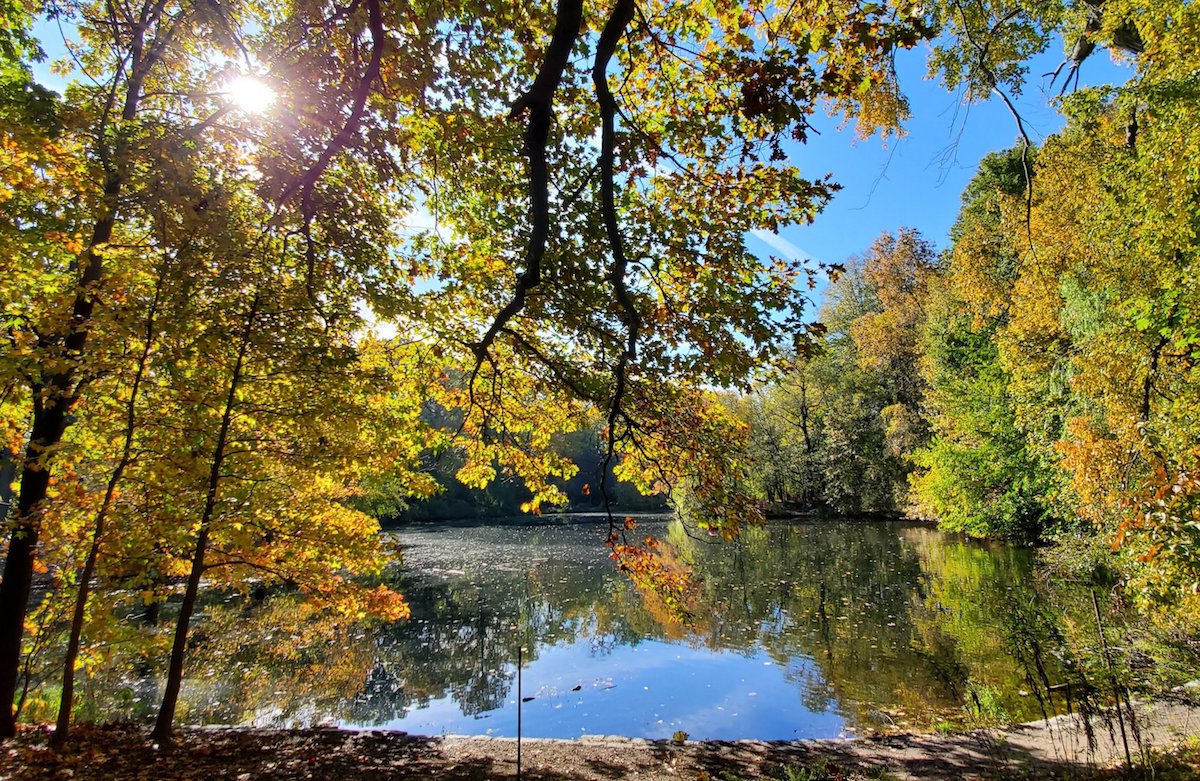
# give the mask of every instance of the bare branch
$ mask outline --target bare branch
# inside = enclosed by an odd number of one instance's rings
[[[1026,186],[1026,207],[1025,224],[1028,244],[1031,251],[1036,252],[1032,234],[1032,208],[1034,193],[1034,186],[1029,154],[1032,144],[1023,119],[1012,100],[1001,87],[994,71],[986,62],[987,45],[978,43],[972,35],[966,15],[960,3],[955,2],[955,5],[962,19],[963,33],[969,43],[977,52],[977,66],[987,77],[990,88],[1003,102],[1013,117],[1023,142],[1022,147],[1021,160]]]

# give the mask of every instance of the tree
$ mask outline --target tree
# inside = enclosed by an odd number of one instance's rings
[[[823,334],[822,341],[806,350],[776,383],[750,396],[743,413],[750,425],[749,451],[743,456],[750,462],[759,495],[775,506],[796,496],[804,509],[828,508],[843,513],[900,511],[907,505],[907,459],[928,437],[923,407],[925,384],[919,370],[921,354],[920,334],[925,322],[929,288],[941,271],[931,246],[910,228],[895,235],[881,235],[864,257],[850,258],[828,290],[815,332]]]
[[[10,339],[18,375],[27,389],[29,404],[28,433],[19,465],[20,483],[16,505],[10,520],[11,531],[0,590],[0,702],[11,703],[15,691],[25,616],[41,525],[40,516],[51,485],[52,460],[70,423],[69,413],[89,381],[92,368],[85,361],[96,308],[97,289],[105,275],[104,254],[123,215],[122,192],[127,189],[134,120],[138,117],[146,81],[157,77],[167,43],[175,33],[179,18],[164,15],[165,3],[147,2],[128,31],[113,41],[127,67],[116,81],[98,120],[92,152],[101,163],[99,181],[79,182],[91,209],[83,209],[75,226],[88,237],[63,236],[53,254],[23,253],[18,257],[19,270],[35,269],[36,290],[48,287],[42,259],[50,261],[52,285],[62,285],[69,293],[28,309],[31,288],[20,289],[11,298],[9,320],[17,322]],[[16,728],[10,708],[0,706],[0,736],[12,736]],[[42,232],[50,226],[37,224]]]
[[[742,402],[741,415],[751,426],[745,454],[753,463],[751,474],[756,495],[763,497],[769,506],[779,507],[796,506],[808,511],[816,507],[819,489],[816,432],[817,388],[810,380],[807,360],[801,359],[794,370],[780,380],[779,384],[759,389]]]
[[[257,274],[248,302],[236,289],[203,291],[209,306],[223,311],[241,327],[224,344],[186,345],[191,355],[179,355],[173,368],[171,426],[189,451],[158,470],[159,492],[175,494],[176,513],[159,532],[173,556],[166,565],[187,577],[178,615],[165,692],[153,736],[168,743],[183,670],[190,621],[204,576],[215,586],[264,588],[286,583],[312,601],[355,617],[375,615],[395,620],[408,612],[399,595],[381,586],[357,583],[352,576],[380,575],[389,551],[373,520],[345,505],[363,471],[397,473],[410,494],[433,489],[407,462],[387,463],[397,454],[427,445],[427,432],[416,422],[420,400],[396,383],[388,361],[396,356],[366,342],[352,347],[350,335],[325,328],[306,302],[302,278],[270,265]]]
[[[99,507],[95,510],[85,557],[77,577],[77,587],[64,657],[60,701],[53,741],[54,745],[61,745],[68,735],[74,702],[74,680],[92,584],[109,521],[125,472],[134,462],[138,454],[135,444],[144,400],[142,391],[150,365],[150,359],[156,343],[160,312],[168,265],[165,261],[154,280],[150,301],[147,305],[140,347],[133,348],[136,356],[126,398],[121,406],[124,413],[120,431],[121,445],[105,485]]]
[[[950,500],[945,506],[1027,510],[1000,514],[1042,533],[1059,519],[1076,516],[1092,524],[1120,551],[1133,593],[1161,619],[1192,624],[1197,567],[1191,530],[1194,417],[1182,410],[1195,408],[1193,283],[1195,210],[1175,206],[1194,202],[1193,159],[1193,55],[1185,29],[1194,22],[1195,10],[1182,3],[1145,4],[1130,1],[1041,8],[981,6],[959,15],[963,25],[973,13],[993,13],[989,36],[1011,36],[1042,12],[1039,30],[1079,30],[1069,61],[1075,69],[1098,44],[1136,58],[1137,77],[1121,87],[1081,90],[1063,99],[1066,130],[1048,139],[1035,158],[1025,143],[1017,169],[1011,157],[990,160],[968,194],[955,243],[947,324],[929,332],[935,400],[942,408],[939,437],[925,454],[927,496],[964,487],[963,475],[987,473],[982,467],[950,468],[965,445],[987,458],[1006,491]],[[938,378],[938,363],[949,369],[961,360],[974,368],[962,388]],[[953,339],[953,317],[970,316],[975,336]],[[996,87],[997,61],[975,71],[986,88]]]
[[[91,579],[103,544],[127,558],[120,544],[135,537],[158,544],[155,524],[181,505],[169,495],[179,485],[162,485],[140,520],[117,501],[123,479],[134,477],[145,487],[146,471],[129,469],[140,455],[168,456],[161,416],[142,434],[136,406],[143,384],[159,386],[188,358],[177,353],[159,357],[152,349],[159,295],[143,296],[146,277],[166,284],[172,307],[165,324],[175,345],[216,344],[234,331],[213,310],[198,312],[186,306],[204,289],[203,274],[215,264],[232,282],[256,253],[252,243],[234,246],[245,234],[226,219],[232,210],[269,227],[259,234],[287,247],[296,227],[273,219],[251,192],[254,180],[243,142],[253,123],[222,124],[229,102],[200,86],[221,79],[219,56],[240,49],[221,14],[157,1],[119,16],[72,6],[60,10],[75,17],[83,44],[74,54],[77,66],[106,80],[71,86],[59,113],[72,119],[53,140],[30,121],[13,137],[11,168],[36,159],[32,177],[6,176],[14,219],[5,221],[5,240],[16,262],[6,278],[5,433],[10,442],[24,443],[19,500],[9,523],[12,530],[2,590],[0,698],[13,699],[29,584],[38,555],[58,555],[65,540],[38,541],[48,519],[62,516],[64,485],[100,480],[107,483],[79,579],[79,591],[64,675],[63,726],[70,715],[70,685]],[[308,304],[301,310],[325,318],[321,333],[343,341],[362,323],[352,314],[357,276],[343,273],[375,247],[360,241],[364,225],[378,229],[380,210],[361,203],[358,209],[326,219],[307,214],[300,227],[306,238],[302,279]],[[105,428],[106,395],[129,393],[123,427],[115,435],[125,442],[113,459],[103,454],[89,466],[100,471],[79,476],[67,454],[85,454]],[[372,541],[371,525],[358,521],[328,525],[322,534],[331,546],[352,538]],[[120,348],[130,321],[147,323],[143,349],[135,362]],[[317,291],[317,271],[339,274],[348,285]],[[352,483],[319,483],[336,503]],[[341,561],[356,567],[371,557],[367,553],[346,554]],[[322,168],[337,172],[344,186],[353,170],[327,164]],[[12,734],[12,713],[4,708],[0,732]],[[319,377],[318,365],[290,368]],[[106,530],[109,519],[135,526]],[[313,523],[337,518],[313,512]],[[214,518],[205,510],[202,527]],[[311,244],[315,230],[322,248]],[[384,594],[376,607],[386,610]]]
[[[606,416],[607,467],[623,452],[622,467],[648,487],[690,479],[713,507],[706,523],[728,536],[754,508],[738,501],[734,462],[719,447],[738,427],[701,387],[741,383],[794,332],[804,341],[798,262],[761,262],[745,249],[745,231],[811,218],[833,188],[825,179],[807,179],[783,160],[782,139],[803,137],[817,102],[829,101],[869,128],[889,125],[904,112],[889,68],[892,48],[913,45],[924,32],[920,18],[854,3],[819,4],[784,19],[728,2],[712,8],[618,6],[600,17],[575,0],[548,7],[504,6],[481,18],[476,7],[397,8],[366,0],[338,8],[235,4],[216,7],[152,0],[135,8],[81,2],[54,9],[80,33],[71,58],[84,76],[62,100],[63,134],[54,147],[26,134],[10,155],[16,163],[40,159],[34,178],[11,176],[23,216],[5,224],[17,271],[6,277],[5,434],[23,450],[0,603],[0,700],[15,689],[28,592],[57,473],[73,478],[64,455],[98,432],[92,402],[141,372],[117,346],[122,324],[147,318],[120,303],[125,288],[164,257],[191,256],[172,281],[183,296],[204,290],[212,270],[243,279],[243,298],[276,294],[246,270],[266,253],[287,259],[287,283],[303,286],[306,316],[343,340],[355,330],[359,303],[397,321],[436,356],[406,359],[440,377],[461,371],[465,387],[435,382],[425,391],[463,410],[464,479],[482,485],[501,468],[526,479],[537,503],[561,496],[550,480],[569,469],[550,449],[548,420],[591,404]],[[191,557],[190,600],[219,512],[228,433],[237,427],[242,361],[266,349],[250,338],[260,310],[237,307],[240,317],[178,306],[163,326],[164,348],[144,370],[182,410],[194,400],[178,384],[201,365],[186,343],[239,346],[222,372],[215,430],[193,427],[180,464],[206,457],[208,476]],[[211,90],[244,69],[257,64],[282,104],[276,125],[239,116],[227,95]],[[169,417],[138,423],[129,418],[118,454],[96,474],[118,494],[141,430],[159,448],[169,442]],[[145,497],[147,523],[188,516],[187,492],[175,496],[169,461],[161,474],[136,474],[160,494]],[[24,61],[35,54],[19,7],[6,51],[6,82],[33,94]],[[390,230],[416,207],[427,208],[452,237],[428,230],[397,248]],[[692,454],[689,469],[667,466],[667,454]],[[102,546],[108,530],[95,523],[93,540]],[[722,205],[721,224],[703,204]],[[15,728],[5,711],[0,735]]]
[[[928,316],[926,310],[930,286],[941,270],[934,248],[913,229],[901,229],[896,236],[886,234],[877,239],[867,256],[863,272],[867,283],[876,291],[881,311],[862,314],[850,325],[851,335],[857,347],[860,364],[884,377],[890,398],[880,413],[885,421],[886,448],[891,455],[900,456],[911,452],[927,440],[928,434],[922,408],[925,384],[920,371],[920,333]]]
[[[953,229],[949,266],[943,278],[927,294],[927,318],[918,341],[922,354],[920,369],[927,388],[925,410],[933,435],[929,443],[913,453],[918,470],[910,477],[915,505],[921,514],[938,520],[942,527],[979,536],[998,535],[1026,541],[1050,536],[1057,525],[1052,498],[1058,481],[1055,460],[1041,460],[1018,420],[1011,376],[1001,359],[1001,346],[1012,305],[1020,252],[1020,211],[1025,188],[1021,149],[985,157],[963,196],[963,207]]]
[[[1061,195],[1055,209],[1046,204],[1034,214],[1049,250],[1063,258],[1060,327],[1072,344],[1070,386],[1080,401],[1066,418],[1066,434],[1058,446],[1083,516],[1113,534],[1113,544],[1139,556],[1132,569],[1139,593],[1162,614],[1191,622],[1197,613],[1193,588],[1198,572],[1188,503],[1166,499],[1189,496],[1196,431],[1193,411],[1200,390],[1195,370],[1195,212],[1173,206],[1197,200],[1196,184],[1188,179],[1194,145],[1189,137],[1198,118],[1187,97],[1191,77],[1178,75],[1174,32],[1148,25],[1138,27],[1155,48],[1147,48],[1148,69],[1165,57],[1162,72],[1148,70],[1142,81],[1108,97],[1101,93],[1080,94],[1069,104],[1071,126],[1045,150],[1044,175]],[[1136,114],[1136,135],[1130,139],[1130,114]]]
[[[910,477],[914,504],[921,515],[936,519],[943,528],[979,536],[1000,536],[1029,542],[1047,536],[1057,525],[1049,507],[1055,472],[1033,456],[1026,436],[1017,423],[1013,401],[1008,392],[1009,377],[1000,364],[994,328],[975,324],[969,307],[942,286],[931,297],[924,339],[924,371],[929,387],[925,404],[934,434],[930,442],[913,453],[917,469]]]

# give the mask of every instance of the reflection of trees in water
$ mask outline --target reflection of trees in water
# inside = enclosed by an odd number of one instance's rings
[[[795,659],[811,659],[813,668],[795,667],[788,677],[797,683],[805,707],[818,710],[831,701],[841,702],[844,715],[861,724],[894,720],[873,711],[891,711],[899,722],[928,723],[947,712],[959,712],[965,701],[982,686],[1000,695],[1004,711],[1014,717],[1041,715],[1035,699],[1022,698],[1017,691],[1028,688],[1025,662],[1016,658],[1017,650],[1036,648],[1036,637],[1051,643],[1055,633],[1031,578],[1031,552],[1004,546],[986,546],[908,523],[785,524],[747,532],[738,545],[717,548],[694,544],[684,535],[671,536],[674,543],[686,548],[703,580],[703,625],[696,629],[711,647],[747,648],[759,643],[781,665]],[[1043,646],[1040,658],[1051,657]]]
[[[822,711],[835,701],[853,722],[879,723],[878,710],[894,712],[896,719],[927,723],[946,712],[958,712],[971,693],[984,686],[1002,693],[1004,707],[1015,715],[1036,715],[1036,703],[1016,694],[1026,686],[1024,669],[1004,638],[1048,630],[1029,621],[1027,605],[1036,604],[1029,552],[1001,546],[982,546],[907,523],[778,524],[746,533],[734,544],[709,545],[685,535],[676,524],[664,536],[693,563],[701,585],[694,623],[686,628],[667,624],[627,584],[598,568],[578,569],[589,553],[571,548],[565,556],[546,555],[526,573],[493,571],[477,586],[440,590],[443,610],[413,634],[401,626],[393,630],[397,657],[421,668],[423,677],[457,700],[467,714],[499,705],[507,694],[516,653],[515,633],[502,616],[514,616],[522,604],[527,646],[582,637],[597,655],[646,639],[679,639],[716,650],[750,654],[762,649],[786,671],[806,709]],[[492,657],[479,657],[480,634],[490,626]],[[467,630],[467,616],[447,612],[450,608],[473,613],[480,626]],[[416,615],[425,615],[415,589],[409,589]]]
[[[812,712],[820,713],[825,711],[835,704],[835,690],[818,666],[814,665],[788,669],[784,676],[797,686],[800,692],[800,700],[804,707]]]
[[[355,723],[378,724],[404,716],[411,708],[445,696],[452,696],[468,716],[501,707],[513,678],[512,665],[522,638],[517,635],[516,622],[519,593],[507,584],[494,582],[486,599],[481,588],[450,583],[424,584],[410,582],[403,585],[414,616],[411,620],[377,628],[374,636],[377,664],[362,694],[358,696],[344,718]]]
[[[390,718],[404,716],[410,703],[404,691],[401,677],[391,672],[384,663],[377,661],[368,674],[361,691],[354,698],[346,709],[346,714],[351,721],[367,724],[383,722]]]
[[[1069,657],[1060,627],[1065,614],[1050,604],[1032,576],[1032,551],[1003,545],[965,544],[929,529],[913,528],[905,532],[905,539],[919,553],[930,586],[919,624],[924,636],[949,638],[963,659],[989,659],[991,663],[971,665],[961,695],[969,708],[1000,718],[1022,718],[1048,715],[1074,704],[1056,700],[1050,689],[1069,683],[1080,674]]]
[[[797,705],[819,712],[835,704],[852,723],[926,723],[982,698],[1012,718],[1037,715],[1037,698],[1020,698],[1017,689],[1028,689],[1029,655],[1047,656],[1056,631],[1033,586],[1029,551],[971,543],[911,523],[785,523],[748,531],[734,544],[709,545],[685,535],[677,524],[659,533],[693,564],[699,580],[699,599],[691,626],[670,625],[603,559],[591,529],[452,531],[425,543],[400,586],[412,606],[412,620],[371,628],[307,614],[290,595],[278,595],[262,606],[212,608],[200,628],[190,674],[191,721],[246,721],[281,724],[329,719],[367,725],[386,724],[435,699],[449,697],[469,716],[501,708],[513,687],[518,647],[525,645],[527,661],[535,661],[540,643],[585,642],[596,658],[647,639],[680,639],[695,646],[750,655],[764,651],[794,684]],[[1047,668],[1045,679],[1058,677],[1057,668]]]
[[[820,524],[781,525],[747,532],[739,545],[726,549],[702,547],[690,551],[704,580],[704,605],[711,606],[714,625],[703,630],[710,632],[710,645],[744,647],[760,645],[781,665],[792,659],[810,659],[811,668],[796,672],[802,700],[807,707],[821,710],[831,701],[859,703],[860,717],[877,703],[894,703],[898,692],[916,688],[938,688],[936,680],[912,649],[910,613],[921,570],[914,554],[901,545],[894,524],[837,523],[834,528]]]
[[[536,659],[538,643],[551,644],[586,636],[598,653],[632,639],[608,632],[613,614],[600,606],[606,593],[625,586],[606,577],[605,569],[581,567],[569,558],[548,557],[525,570],[493,567],[473,574],[472,583],[458,580],[436,582],[415,576],[401,585],[412,610],[412,620],[379,628],[375,634],[376,651],[383,673],[372,674],[380,680],[368,686],[349,709],[346,721],[374,725],[404,716],[412,708],[449,695],[466,715],[477,715],[502,706],[514,682],[518,647],[524,645],[527,662]]]

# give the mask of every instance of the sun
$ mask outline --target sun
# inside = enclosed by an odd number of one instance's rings
[[[251,114],[264,112],[271,106],[276,97],[275,91],[264,82],[251,76],[242,75],[235,78],[226,85],[222,92],[229,100],[241,110]]]

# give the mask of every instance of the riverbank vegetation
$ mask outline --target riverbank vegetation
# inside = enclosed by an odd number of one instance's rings
[[[619,478],[643,493],[669,493],[710,536],[732,539],[763,516],[759,498],[846,511],[915,509],[952,528],[1029,540],[1097,530],[1119,550],[1131,593],[1145,609],[1193,630],[1197,614],[1197,365],[1195,5],[1185,2],[908,3],[800,2],[795,13],[758,3],[459,3],[96,2],[0,3],[0,307],[0,487],[6,534],[0,606],[0,737],[12,737],[25,706],[50,690],[58,701],[56,740],[65,740],[78,705],[74,682],[121,655],[163,675],[154,738],[169,742],[203,592],[240,595],[254,605],[279,589],[303,603],[301,616],[401,619],[410,609],[384,571],[393,557],[377,517],[439,490],[439,474],[473,490],[511,478],[527,512],[597,494],[607,507]],[[838,188],[829,176],[798,171],[786,150],[817,129],[824,108],[865,135],[898,133],[907,114],[892,56],[931,40],[931,69],[972,100],[1020,88],[1026,58],[1060,36],[1072,42],[1067,79],[1098,45],[1137,61],[1131,83],[1063,97],[1067,128],[1035,151],[1029,142],[985,162],[944,257],[909,230],[880,240],[864,261],[825,268],[837,277],[819,324],[807,309],[822,268],[748,251],[746,234],[812,221]],[[678,611],[690,589],[662,545],[612,516],[608,544],[619,566]],[[788,371],[781,385],[726,405],[718,388],[746,393],[765,367]],[[583,437],[600,479],[579,478],[568,438]],[[66,36],[50,69],[37,38]]]
[[[1197,117],[1159,89],[1142,84],[1066,96],[1067,127],[1035,153],[1022,147],[986,157],[965,195],[949,248],[939,253],[913,229],[881,237],[833,283],[820,317],[830,330],[819,351],[796,361],[784,379],[735,404],[752,429],[745,453],[754,463],[754,489],[769,502],[802,510],[895,512],[933,519],[944,529],[1029,542],[1065,541],[1075,570],[1089,558],[1075,540],[1086,536],[1119,555],[1093,564],[1119,569],[1128,579],[1129,593],[1145,610],[1194,632],[1200,619],[1197,549],[1197,417],[1200,383],[1196,362],[1197,302],[1193,207],[1180,208],[1194,164],[1182,159],[1163,163],[1177,152],[1192,155]]]

